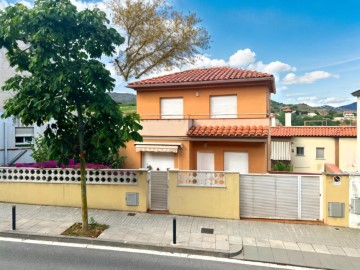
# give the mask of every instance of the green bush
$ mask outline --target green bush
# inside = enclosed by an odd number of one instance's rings
[[[291,164],[286,164],[281,161],[277,161],[273,166],[273,170],[276,171],[292,171],[292,167]]]

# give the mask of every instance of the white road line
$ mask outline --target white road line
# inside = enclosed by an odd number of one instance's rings
[[[211,257],[207,256],[185,254],[181,253],[177,253],[163,252],[148,250],[136,249],[117,247],[103,246],[83,244],[69,243],[35,240],[0,237],[0,241],[9,242],[13,242],[30,244],[47,245],[66,247],[86,248],[90,249],[103,250],[116,251],[120,252],[137,253],[162,256],[175,257],[185,258],[210,261],[230,263],[234,264],[247,265],[258,266],[268,268],[273,268],[291,270],[302,270],[309,269],[314,270],[314,268],[310,268],[293,266],[281,265],[268,263],[249,261],[224,258]]]

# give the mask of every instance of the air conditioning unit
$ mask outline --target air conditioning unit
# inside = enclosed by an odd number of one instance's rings
[[[352,198],[351,201],[351,213],[353,214],[360,215],[360,198],[358,197],[354,198]]]
[[[329,202],[328,205],[328,216],[331,217],[339,218],[343,218],[345,213],[345,205],[344,203],[336,202]]]

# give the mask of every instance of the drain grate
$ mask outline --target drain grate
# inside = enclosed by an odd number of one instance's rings
[[[135,216],[137,214],[135,213],[128,213],[127,216]]]
[[[214,229],[210,228],[201,228],[201,233],[208,234],[214,234]]]

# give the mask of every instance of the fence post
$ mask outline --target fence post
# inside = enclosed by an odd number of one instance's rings
[[[16,207],[14,204],[12,207],[12,230],[16,230]]]
[[[173,244],[176,244],[176,218],[173,218]]]

